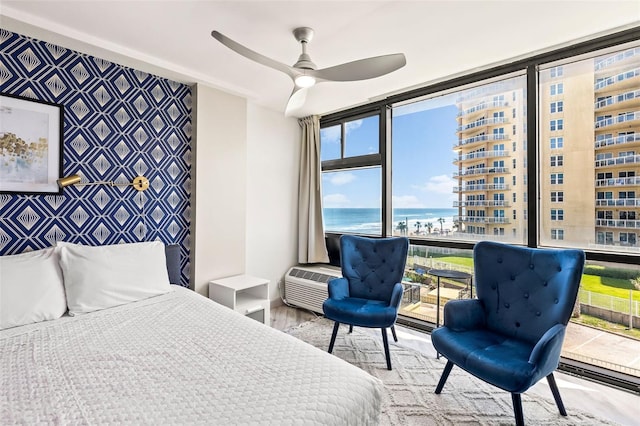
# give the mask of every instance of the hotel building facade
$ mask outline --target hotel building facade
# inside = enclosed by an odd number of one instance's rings
[[[577,247],[638,253],[640,226],[640,66],[640,48],[632,47],[611,54],[541,67],[539,74],[538,113],[539,163],[539,237],[541,245]],[[453,207],[458,208],[457,229],[466,238],[489,238],[518,243],[526,242],[527,197],[526,186],[526,103],[523,79],[517,77],[464,92],[458,99],[458,122],[454,179],[459,183],[453,190],[459,196]]]

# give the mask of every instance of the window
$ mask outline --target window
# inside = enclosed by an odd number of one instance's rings
[[[551,173],[550,176],[550,180],[552,185],[559,184],[563,184],[564,182],[564,173]]]
[[[563,75],[563,67],[561,66],[556,66],[558,67],[554,67],[549,70],[550,76],[551,78],[555,78],[560,77]]]
[[[349,200],[343,213],[362,214],[357,209],[374,209],[367,216],[358,218],[359,226],[377,235],[407,235],[411,237],[413,258],[426,263],[437,257],[440,261],[464,247],[467,258],[475,241],[489,239],[538,247],[576,247],[587,251],[589,259],[637,264],[640,257],[638,247],[640,174],[638,157],[640,137],[640,112],[636,106],[640,85],[636,76],[640,67],[640,40],[625,33],[624,44],[598,51],[581,48],[579,57],[569,48],[525,60],[521,72],[512,63],[503,74],[480,72],[406,93],[390,95],[387,100],[322,117],[323,129],[335,126],[340,137],[330,158],[323,157],[323,197],[332,201]],[[356,179],[342,176],[358,172],[357,181],[371,183],[359,191],[374,195],[375,203],[364,204],[354,197],[341,198],[335,183]],[[376,116],[372,140],[379,140],[378,150],[367,150],[364,136],[361,143],[350,142],[355,130],[346,125],[371,116]],[[419,318],[428,322],[418,308],[426,303],[419,298],[402,303],[401,314],[404,318]],[[594,44],[593,49],[619,42],[619,38],[611,37],[603,44]],[[528,82],[537,90],[528,95]],[[571,358],[571,353],[562,351],[564,359]],[[356,226],[345,232],[360,232]],[[358,129],[367,128],[363,122]]]
[[[551,209],[551,220],[554,221],[560,221],[564,220],[564,210],[562,209]]]
[[[564,142],[563,137],[552,137],[554,138],[550,138],[550,148],[553,149],[559,149],[564,147]]]
[[[393,213],[392,233],[398,236],[397,225],[401,220],[408,223],[412,238],[437,239],[449,239],[477,241],[477,235],[494,234],[497,224],[508,222],[503,211],[492,210],[492,206],[505,206],[505,197],[511,193],[510,181],[511,167],[524,155],[523,151],[505,151],[505,142],[517,147],[524,146],[525,135],[513,136],[505,125],[524,124],[526,81],[523,74],[497,82],[473,84],[448,93],[435,93],[417,101],[394,105],[392,109],[391,142],[391,167],[393,174],[391,185],[391,198]],[[524,223],[509,224],[519,229],[518,239],[513,240],[511,231],[505,235],[505,241],[524,243]],[[482,201],[475,196],[487,191],[493,191],[488,196],[491,202]],[[453,164],[449,160],[452,145],[456,151],[457,159]],[[435,139],[430,137],[415,139],[419,135],[439,135]],[[414,227],[418,221],[422,227],[419,232]],[[425,230],[424,226],[431,223],[431,232]]]
[[[557,119],[555,120],[551,120],[550,123],[550,130],[552,131],[563,130],[564,126],[564,120],[562,119]]]
[[[550,113],[555,113],[562,112],[563,110],[563,101],[559,101],[555,102],[551,102],[550,107]]]
[[[563,94],[564,90],[564,88],[563,83],[559,83],[555,84],[552,84],[550,87],[550,93],[552,96],[556,95]]]
[[[563,155],[552,155],[550,158],[550,163],[551,167],[554,167],[563,166]]]
[[[331,126],[323,127],[320,132],[320,137],[322,168],[322,195],[324,224],[326,232],[354,233],[376,235],[382,235],[382,214],[381,195],[382,181],[379,128],[379,117],[375,115],[352,120],[346,120]]]

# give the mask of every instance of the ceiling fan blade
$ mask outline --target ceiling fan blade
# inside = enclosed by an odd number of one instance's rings
[[[295,86],[289,98],[285,111],[285,116],[291,116],[292,113],[303,105],[306,99],[306,95],[309,88],[302,88]]]
[[[358,60],[331,67],[313,71],[309,71],[309,73],[319,79],[330,81],[353,81],[370,79],[384,75],[394,71],[402,67],[406,64],[406,58],[401,52],[397,54],[392,54]]]
[[[214,30],[211,34],[213,38],[217,40],[228,48],[245,57],[258,63],[285,73],[293,79],[299,74],[294,68],[274,60],[249,49],[229,38],[219,32]]]

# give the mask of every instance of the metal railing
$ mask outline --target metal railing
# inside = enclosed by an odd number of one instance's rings
[[[615,75],[599,81],[595,84],[594,89],[596,91],[602,90],[608,86],[633,78],[640,75],[640,68],[636,68],[631,70]]]
[[[635,300],[631,300],[628,298],[621,298],[600,293],[596,293],[591,291],[580,289],[578,294],[578,298],[581,304],[583,304],[626,314],[630,313],[635,316],[640,316],[640,301]]]
[[[595,181],[596,187],[621,186],[629,186],[640,185],[640,176],[635,176],[633,177],[619,178],[615,178],[601,179]]]
[[[609,117],[605,118],[597,117],[595,124],[595,129],[611,126],[617,124],[633,121],[640,120],[640,112],[634,112],[632,113],[622,114],[615,117]]]
[[[614,157],[609,158],[599,159],[595,161],[595,168],[607,167],[611,166],[633,164],[640,163],[640,154],[635,155],[629,155]]]
[[[634,143],[640,141],[640,133],[635,134],[623,135],[615,137],[608,137],[595,140],[595,148],[599,148],[613,145]]]

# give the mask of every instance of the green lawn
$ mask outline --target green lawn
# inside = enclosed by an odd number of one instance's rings
[[[442,262],[454,264],[464,266],[473,269],[473,260],[472,258],[464,257],[445,256],[441,257],[437,257],[437,260]]]
[[[584,290],[626,299],[629,299],[629,290],[633,289],[633,285],[629,279],[614,278],[595,275],[591,275],[583,274],[580,287]],[[437,260],[443,262],[467,267],[473,270],[473,259],[469,257],[449,256],[436,256]],[[633,300],[640,301],[640,291],[633,291]]]
[[[598,276],[594,275],[585,275],[582,276],[581,287],[584,290],[608,295],[621,298],[628,299],[629,297],[629,290],[634,288],[629,279],[622,279]],[[633,298],[635,300],[640,301],[640,291],[633,291]]]

